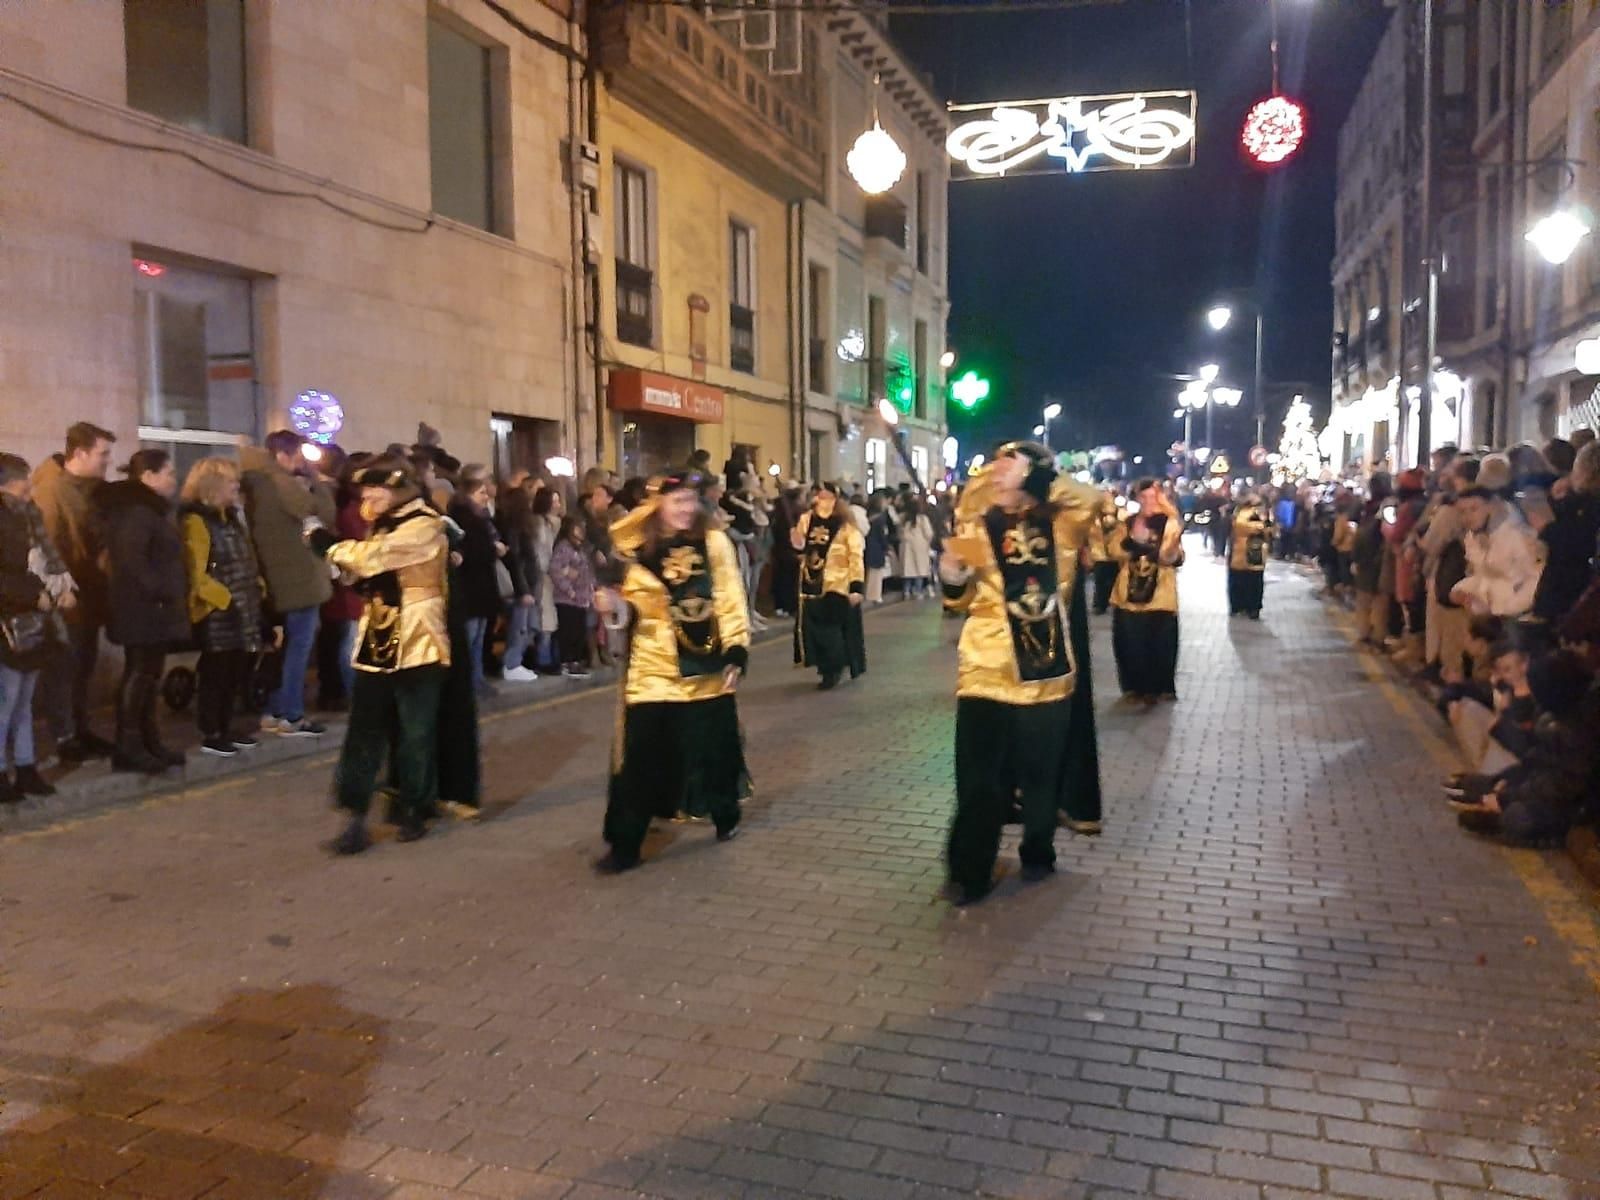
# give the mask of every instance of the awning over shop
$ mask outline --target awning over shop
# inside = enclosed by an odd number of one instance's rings
[[[675,417],[698,423],[723,423],[725,415],[725,393],[720,389],[704,383],[636,369],[615,369],[610,372],[608,383],[608,405],[613,411],[644,413]]]

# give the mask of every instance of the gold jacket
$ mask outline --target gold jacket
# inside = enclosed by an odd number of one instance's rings
[[[670,595],[665,584],[654,572],[635,561],[628,562],[621,587],[622,598],[632,607],[633,625],[623,696],[625,705],[662,702],[684,702],[712,699],[723,693],[722,673],[686,678],[680,674],[677,640],[678,629],[669,614]],[[747,602],[735,547],[725,533],[714,529],[706,533],[706,557],[710,575],[715,626],[721,649],[748,648],[750,641]]]
[[[984,518],[993,506],[993,488],[983,471],[965,488],[955,515],[956,541],[975,555],[967,561],[973,572],[959,594],[946,587],[945,607],[967,613],[958,648],[957,696],[1022,706],[1068,699],[1075,687],[1077,667],[1071,651],[1069,621],[1070,605],[1082,549],[1089,544],[1100,507],[1101,495],[1093,488],[1070,479],[1057,479],[1049,498],[1056,507],[1053,529],[1060,629],[1070,669],[1064,677],[1025,682],[1019,676],[1011,626],[1007,616],[1004,581]]]
[[[1108,493],[1101,495],[1100,505],[1094,519],[1089,526],[1088,544],[1092,562],[1099,563],[1110,561],[1109,539],[1120,522],[1120,514],[1112,496]]]
[[[1235,513],[1232,528],[1232,543],[1229,566],[1231,570],[1262,572],[1265,568],[1265,553],[1261,565],[1252,565],[1247,561],[1247,540],[1254,536],[1270,537],[1273,522],[1261,505],[1246,505],[1238,508]]]
[[[864,555],[865,541],[848,510],[842,507],[838,510],[841,516],[840,526],[829,548],[824,567],[824,593],[837,593],[848,597],[853,590],[863,590],[865,578]],[[813,515],[810,510],[801,515],[796,527],[798,539],[803,547],[808,536]],[[802,548],[800,552],[803,561],[805,552]],[[853,589],[851,584],[862,585]]]
[[[1157,585],[1153,598],[1146,604],[1135,604],[1129,600],[1129,565],[1134,558],[1124,547],[1131,523],[1125,518],[1108,538],[1108,547],[1114,560],[1121,564],[1111,597],[1111,604],[1116,608],[1135,612],[1158,611],[1178,612],[1177,566],[1181,564],[1183,523],[1182,518],[1168,516],[1159,552]]]
[[[395,572],[402,602],[397,610],[377,597],[368,596],[360,621],[354,659],[355,670],[383,673],[436,664],[446,666],[451,664],[450,642],[446,620],[448,545],[443,519],[421,498],[409,502],[393,512],[392,519],[408,518],[394,528],[374,529],[365,539],[336,541],[327,551],[326,560],[337,567],[346,583]],[[371,633],[377,645],[387,642],[386,632],[399,641],[392,666],[377,666],[362,662],[362,649]]]

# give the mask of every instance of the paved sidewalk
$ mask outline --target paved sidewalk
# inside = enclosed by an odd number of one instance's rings
[[[1425,717],[1376,687],[1296,573],[1273,566],[1263,623],[1227,621],[1221,570],[1197,553],[1185,570],[1181,702],[1146,714],[1117,708],[1105,617],[1095,638],[1110,824],[1099,841],[1061,837],[1061,875],[958,914],[934,898],[950,801],[953,640],[958,625],[913,602],[869,621],[869,676],[821,697],[778,644],[757,651],[742,704],[758,789],[744,838],[719,847],[704,827],[674,826],[653,844],[646,869],[614,881],[592,878],[615,696],[596,693],[539,710],[495,715],[485,729],[491,819],[343,862],[325,856],[327,767],[291,763],[0,844],[0,1197],[388,1198],[956,1200],[1416,1198],[1600,1197],[1600,995],[1576,955],[1595,944],[1592,915],[1576,916],[1544,866],[1461,834],[1435,796]]]

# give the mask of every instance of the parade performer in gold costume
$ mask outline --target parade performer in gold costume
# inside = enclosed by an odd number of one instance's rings
[[[642,845],[653,817],[710,816],[720,842],[733,839],[740,819],[740,802],[749,789],[736,703],[736,689],[748,663],[748,608],[735,546],[725,533],[710,527],[700,496],[706,479],[693,471],[651,480],[646,500],[612,526],[613,550],[624,566],[620,594],[601,589],[595,603],[610,630],[632,629],[619,699],[620,710],[603,832],[610,851],[595,864],[601,873],[618,873],[639,866]]]
[[[442,519],[423,496],[409,463],[386,457],[358,471],[351,482],[362,491],[362,515],[371,525],[366,538],[342,540],[315,522],[307,523],[306,542],[365,598],[354,653],[355,676],[347,728],[336,775],[337,805],[351,814],[348,825],[332,846],[340,854],[357,854],[372,844],[365,819],[378,777],[393,751],[394,809],[401,842],[422,837],[437,794],[437,728],[440,692],[452,658],[446,618],[448,543]]]
[[[798,665],[815,667],[819,671],[821,691],[835,687],[847,668],[853,680],[866,671],[861,605],[865,594],[864,537],[856,526],[836,484],[825,483],[820,486],[810,511],[802,515],[791,533],[791,544],[800,556],[799,606],[795,630],[795,660]]]
[[[1264,596],[1264,575],[1273,526],[1272,519],[1260,497],[1250,492],[1239,500],[1234,515],[1228,577],[1229,616],[1243,614],[1259,620]]]
[[[956,814],[949,833],[947,869],[955,903],[972,903],[990,894],[1003,825],[1019,817],[1024,830],[1020,853],[1025,880],[1043,879],[1055,870],[1054,834],[1063,813],[1069,826],[1088,835],[1100,832],[1100,795],[1081,563],[1102,502],[1094,488],[1058,477],[1049,449],[1026,442],[1005,444],[964,489],[956,514],[956,534],[946,540],[939,567],[947,607],[967,614],[959,645],[956,733]]]

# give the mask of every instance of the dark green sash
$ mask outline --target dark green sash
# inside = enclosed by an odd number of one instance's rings
[[[985,522],[1003,582],[1007,618],[1020,679],[1027,683],[1059,678],[1070,673],[1071,665],[1060,606],[1056,553],[1048,507],[1039,506],[1019,514],[1009,514],[996,506],[986,515]]]
[[[674,629],[680,677],[689,678],[719,674],[725,667],[715,615],[712,581],[705,541],[684,537],[662,543],[649,555],[640,559],[640,563],[662,581],[668,593],[668,613]]]

